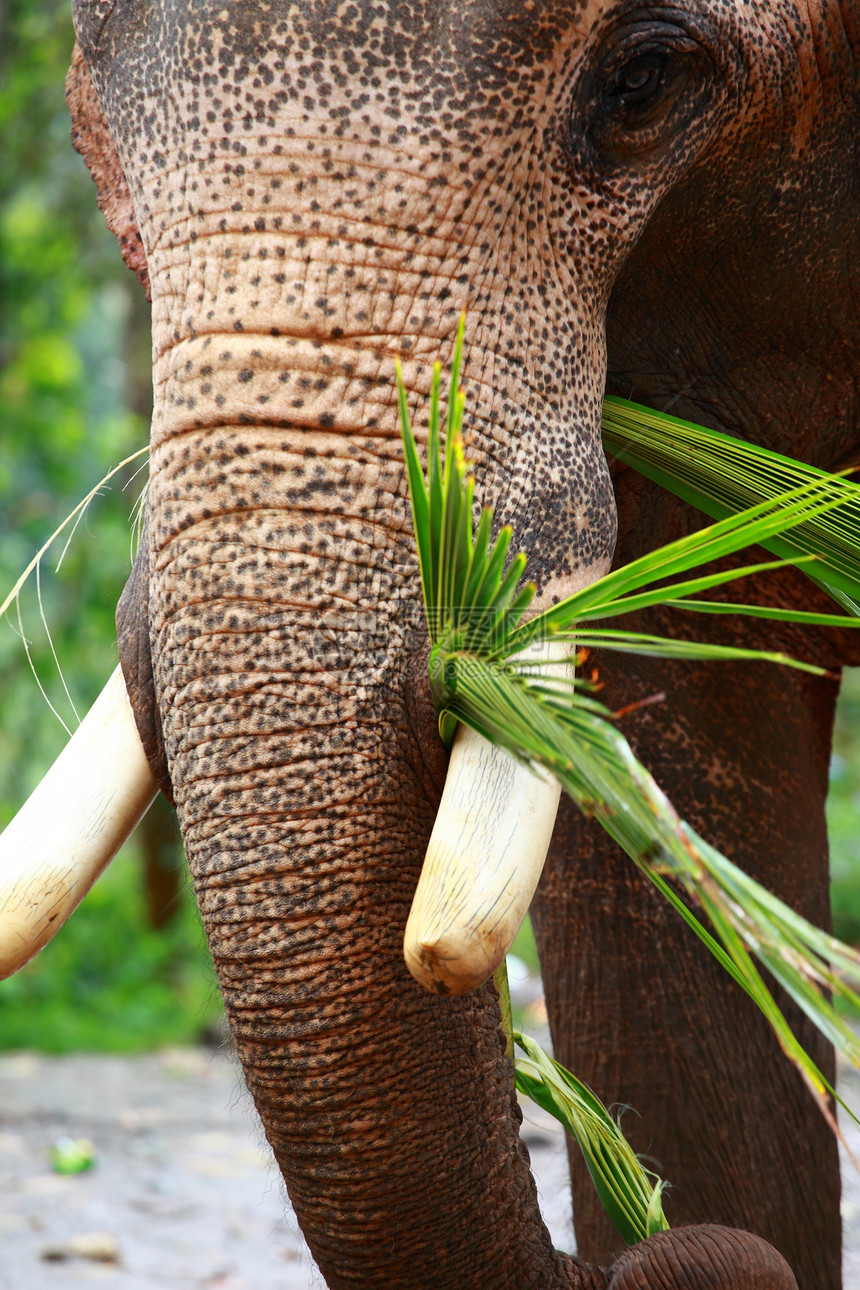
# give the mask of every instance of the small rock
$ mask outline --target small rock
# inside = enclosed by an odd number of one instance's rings
[[[69,1244],[74,1256],[102,1263],[118,1263],[120,1257],[117,1239],[110,1233],[87,1234],[72,1238]]]
[[[116,1238],[110,1233],[91,1233],[73,1237],[64,1245],[45,1247],[41,1253],[42,1260],[48,1262],[63,1262],[76,1258],[84,1259],[99,1263],[116,1264],[120,1261],[119,1247]]]

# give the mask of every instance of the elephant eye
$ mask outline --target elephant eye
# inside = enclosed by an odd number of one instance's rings
[[[614,41],[590,74],[583,78],[571,118],[571,143],[576,148],[576,134],[587,140],[596,155],[615,165],[627,159],[654,157],[679,137],[690,121],[708,105],[714,80],[714,63],[707,46],[682,29],[667,29],[665,23],[659,30],[643,31],[640,27],[624,39]]]
[[[610,82],[607,95],[610,111],[626,115],[633,114],[651,104],[666,86],[670,72],[668,55],[660,53],[649,53],[631,59],[616,73]]]

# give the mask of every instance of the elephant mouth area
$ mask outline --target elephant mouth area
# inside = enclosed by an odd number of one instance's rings
[[[412,766],[434,810],[438,809],[448,772],[449,755],[439,735],[437,716],[430,689],[428,664],[430,651],[429,639],[425,637],[412,653],[408,662],[404,695],[407,719],[411,736],[410,744],[416,751]]]

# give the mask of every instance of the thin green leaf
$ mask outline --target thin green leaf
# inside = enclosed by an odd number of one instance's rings
[[[624,595],[614,601],[598,604],[578,615],[576,621],[580,623],[596,619],[603,619],[633,612],[637,612],[655,605],[678,603],[690,596],[762,572],[785,567],[793,562],[780,560],[763,562],[729,570],[723,570],[679,583],[663,584],[658,588],[637,594]],[[743,603],[735,606],[735,613],[744,614],[747,608]]]
[[[429,505],[423,474],[409,416],[406,392],[399,361],[396,365],[396,374],[401,431],[413,519],[425,605],[429,615],[432,607],[428,600],[428,590],[433,584],[433,543],[430,528]]]
[[[626,1242],[634,1245],[656,1231],[669,1229],[660,1203],[663,1183],[646,1172],[616,1123],[599,1100],[589,1088],[557,1063],[530,1037],[514,1032],[514,1044],[526,1054],[516,1062],[516,1086],[561,1123],[578,1144],[604,1209]]]
[[[505,1037],[506,1049],[506,1054],[511,1060],[515,1059],[513,1015],[507,968],[507,960],[503,958],[494,975],[494,981],[498,993],[502,1031]]]
[[[575,622],[588,610],[599,604],[613,604],[621,597],[643,588],[657,579],[663,580],[734,553],[750,545],[765,545],[768,537],[811,517],[817,517],[841,505],[841,493],[830,482],[817,480],[790,491],[778,499],[770,498],[745,511],[691,534],[614,571],[532,619],[514,634],[519,640],[526,641],[550,634]]]
[[[479,581],[474,593],[470,608],[473,612],[471,620],[473,632],[479,632],[484,615],[483,611],[493,603],[501,584],[503,570],[512,539],[512,531],[509,526],[503,526],[499,532],[498,536],[486,562],[482,578]]]
[[[684,599],[680,600],[667,600],[663,602],[667,607],[703,613],[739,615],[791,622],[800,625],[820,626],[857,629],[860,625],[860,619],[843,615],[819,613],[780,608],[775,606],[749,605],[740,605],[734,602],[721,602]]]
[[[703,642],[654,636],[644,633],[592,629],[575,633],[575,642],[582,648],[638,653],[645,656],[694,660],[729,661],[764,661],[821,676],[829,675],[828,670],[780,652],[726,646]],[[687,602],[680,602],[685,608]]]
[[[820,470],[736,438],[611,396],[604,401],[603,432],[605,447],[628,464],[716,519],[742,510],[757,500],[774,497],[799,484],[833,479]],[[789,534],[775,534],[760,542],[777,555],[790,559],[813,552],[820,563],[803,571],[838,600],[835,591],[847,596],[855,605],[860,601],[860,486],[843,477],[836,484],[842,499],[839,507],[825,515],[811,518]]]
[[[469,644],[484,645],[489,649],[495,649],[500,639],[499,627],[512,603],[518,598],[517,591],[526,566],[526,556],[519,552],[511,561],[492,600],[486,607],[486,611],[478,621],[468,637]],[[501,642],[505,641],[502,635]]]
[[[468,612],[472,608],[486,568],[492,524],[493,511],[485,508],[482,512],[475,533],[470,565],[466,585],[463,596],[463,609]]]

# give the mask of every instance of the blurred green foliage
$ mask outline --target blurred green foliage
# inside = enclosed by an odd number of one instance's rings
[[[86,167],[71,147],[63,86],[74,41],[69,0],[14,0],[0,7],[0,398],[0,602],[43,542],[88,491],[118,462],[147,443],[150,393],[149,308],[138,282],[122,263],[116,242],[105,226]],[[0,1048],[32,1046],[55,1052],[79,1048],[129,1050],[197,1039],[219,1006],[198,917],[183,868],[175,916],[159,931],[149,925],[140,834],[132,839],[66,927],[32,964],[0,987]],[[131,514],[146,477],[137,463],[112,482],[79,525],[58,576],[53,571],[66,539],[60,539],[41,567],[41,590],[45,616],[78,713],[84,713],[116,664],[114,609],[130,567],[132,540]],[[67,735],[36,688],[13,609],[0,623],[0,828],[8,821],[62,748]],[[31,578],[21,597],[21,620],[36,672],[69,727],[77,723],[58,676]],[[185,864],[177,842],[173,864]]]
[[[837,716],[827,810],[831,857],[831,891],[834,931],[839,938],[860,946],[860,669],[852,669],[845,673]]]
[[[56,1053],[80,1050],[141,1051],[167,1044],[198,1042],[219,1012],[220,1004],[199,921],[184,898],[182,913],[157,932],[147,927],[141,888],[141,865],[133,845],[128,846],[93,888],[73,917],[32,963],[0,985],[0,1049],[33,1048]]]
[[[118,462],[146,443],[149,408],[148,305],[104,224],[86,168],[71,146],[63,84],[73,44],[69,0],[0,0],[0,400],[0,601],[39,547],[82,497]],[[0,1049],[31,1046],[57,1052],[83,1048],[127,1051],[198,1038],[220,1009],[196,909],[183,873],[176,917],[158,932],[148,925],[140,838],[130,842],[64,929],[33,963],[0,987]],[[130,566],[132,510],[143,480],[132,467],[94,504],[74,537],[58,577],[52,572],[63,541],[42,568],[42,600],[54,643],[79,712],[86,710],[116,663],[114,609]],[[13,611],[0,624],[0,828],[6,823],[49,766],[67,738],[32,677]],[[829,814],[832,836],[835,928],[841,937],[860,943],[860,673],[849,676],[839,716]],[[21,600],[23,626],[37,673],[69,726],[75,722],[58,677],[31,580]],[[533,967],[538,961],[529,927],[514,947]]]

